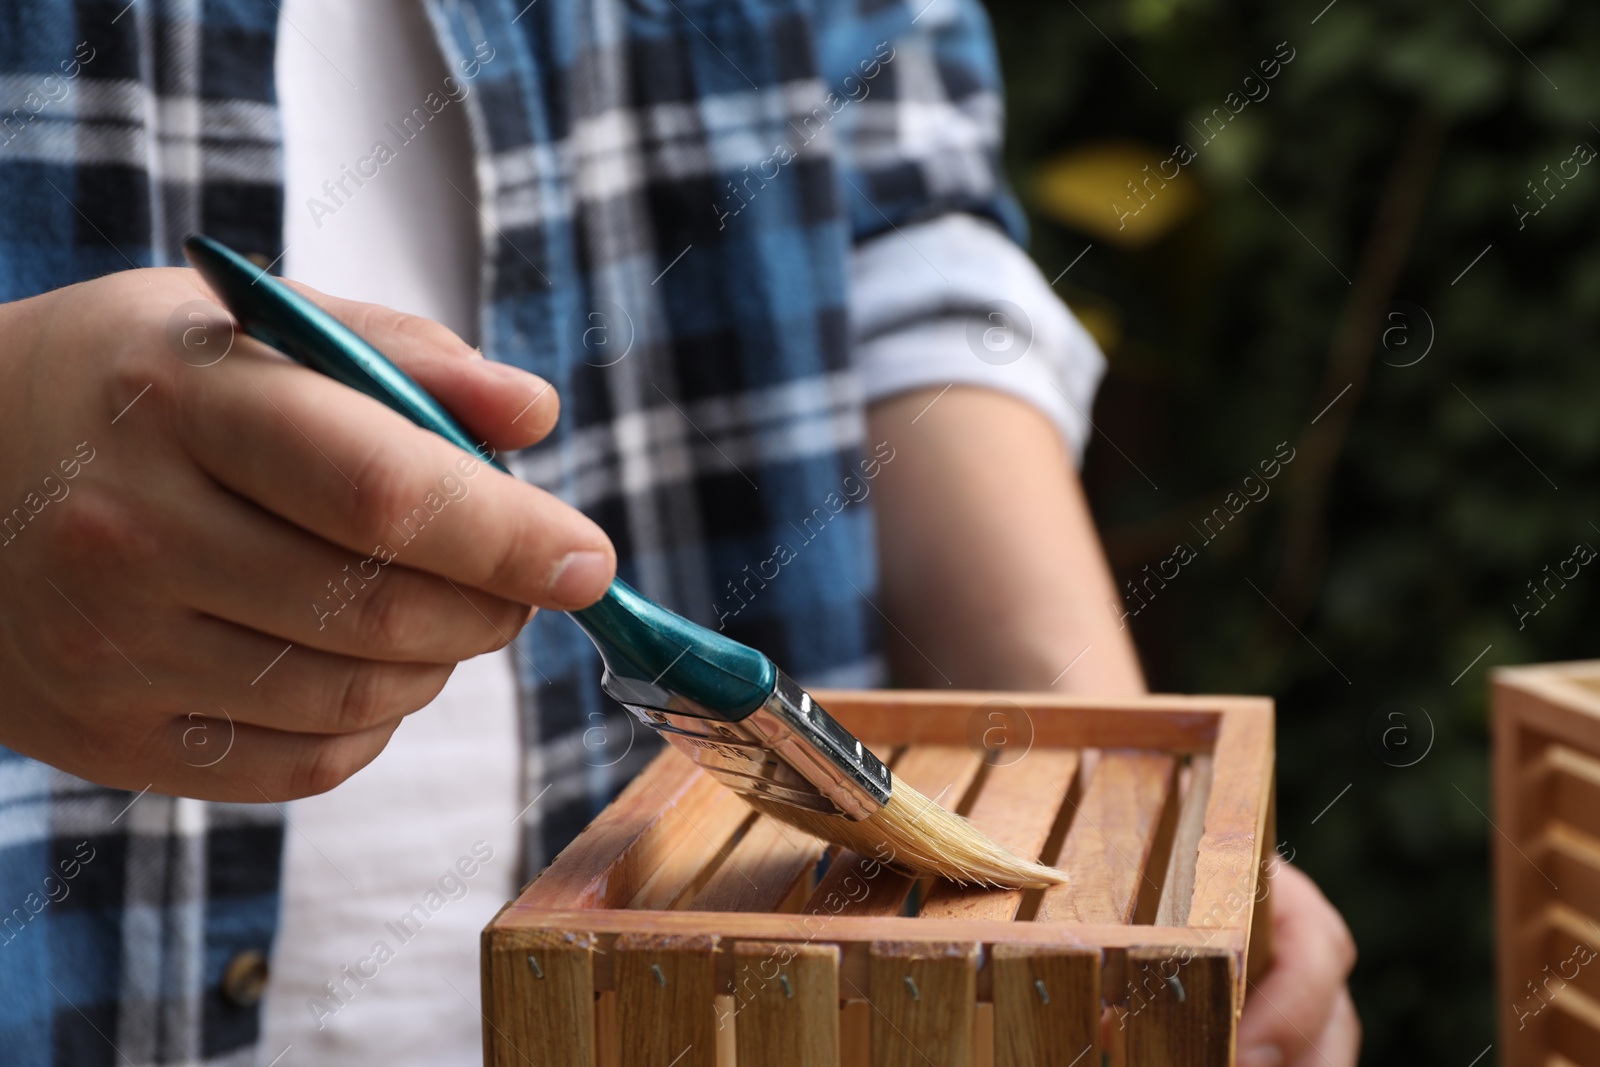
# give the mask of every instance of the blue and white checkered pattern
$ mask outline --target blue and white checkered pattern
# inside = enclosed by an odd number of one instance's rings
[[[510,459],[515,470],[593,515],[618,545],[622,576],[662,603],[764,650],[804,683],[873,684],[881,681],[871,510],[838,503],[868,454],[861,378],[852,367],[851,263],[858,245],[958,212],[984,218],[1020,238],[1020,221],[997,173],[1000,94],[987,24],[974,0],[426,0],[450,67],[491,53],[466,100],[475,142],[485,252],[482,339],[487,354],[542,374],[563,396],[563,420],[549,441]],[[181,237],[199,230],[271,260],[281,252],[281,162],[272,74],[277,8],[253,0],[0,0],[0,300],[10,301],[127,267],[181,263]],[[242,1064],[256,1060],[257,1013],[221,996],[222,971],[240,950],[271,948],[283,827],[273,807],[215,804],[102,789],[0,749],[0,1059],[12,1064]],[[588,641],[559,613],[540,613],[519,640],[527,759],[529,869],[544,864],[639,767],[655,747],[598,689],[599,663]],[[761,577],[779,544],[791,551],[776,578]]]

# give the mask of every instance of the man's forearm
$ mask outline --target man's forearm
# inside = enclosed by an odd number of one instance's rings
[[[1020,400],[992,390],[955,386],[940,396],[937,388],[900,394],[869,406],[870,441],[888,441],[896,451],[875,484],[883,609],[890,621],[886,636],[890,670],[898,683],[912,686],[1044,690],[1122,694],[1144,692],[1144,680],[1130,636],[1109,606],[1117,603],[1115,588],[1074,467],[1057,430],[1043,414]]]

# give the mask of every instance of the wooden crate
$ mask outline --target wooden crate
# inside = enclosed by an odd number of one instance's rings
[[[818,702],[893,766],[896,776],[962,813],[1003,842],[1069,870],[1072,884],[1043,891],[976,891],[909,878],[873,856],[842,853],[750,810],[674,750],[665,752],[484,930],[482,945],[485,1062],[492,1067],[766,1067],[1021,1065],[1099,1067],[1103,1059],[1139,1067],[1231,1064],[1247,970],[1265,954],[1265,858],[1271,854],[1273,706],[1259,698],[1154,697],[1114,701],[1022,694],[821,691]]]
[[[1502,1064],[1548,1067],[1600,1067],[1600,660],[1498,669],[1493,681],[1493,765],[1494,801],[1492,840],[1498,940],[1498,1002]]]

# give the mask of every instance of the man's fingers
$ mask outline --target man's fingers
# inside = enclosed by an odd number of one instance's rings
[[[1278,866],[1271,888],[1274,952],[1272,969],[1249,991],[1238,1037],[1240,1067],[1264,1067],[1298,1063],[1308,1052],[1315,1063],[1324,1064],[1317,1040],[1326,1031],[1354,960],[1354,946],[1342,919],[1307,876],[1285,863]],[[1326,1064],[1335,1067],[1349,1067],[1330,1057]]]
[[[193,616],[171,627],[173,640],[190,654],[180,662],[145,661],[144,667],[161,694],[169,694],[173,713],[187,718],[206,717],[287,732],[327,735],[365,732],[395,722],[429,704],[448,681],[454,665],[386,662],[327,653],[264,635],[215,618]],[[178,758],[189,764],[207,762],[207,754],[190,751],[194,744],[217,735],[195,733]],[[206,752],[213,758],[218,746],[212,745]]]
[[[502,451],[525,447],[545,437],[559,417],[559,399],[554,389],[540,377],[485,358],[446,327],[434,321],[377,305],[335,297],[296,283],[291,283],[395,362],[481,440]]]
[[[450,664],[504,646],[518,633],[528,617],[528,607],[394,563],[390,565],[341,549],[215,486],[202,483],[172,505],[173,516],[205,514],[204,523],[174,521],[164,534],[174,569],[175,593],[186,606],[277,638],[329,652],[387,661]]]
[[[326,792],[353,775],[378,755],[400,723],[396,720],[361,733],[334,736],[286,732],[244,723],[229,723],[220,716],[211,720],[175,716],[152,743],[174,751],[185,751],[185,737],[192,749],[196,730],[207,729],[232,743],[218,762],[173,760],[171,774],[162,778],[160,789],[165,793],[218,802],[277,803]]]
[[[584,607],[601,596],[615,571],[615,553],[599,526],[550,494],[501,473],[363,395],[281,359],[244,357],[217,365],[218,374],[190,380],[198,394],[183,405],[182,437],[193,458],[224,485],[297,525],[385,567],[396,562],[522,603],[561,609]]]

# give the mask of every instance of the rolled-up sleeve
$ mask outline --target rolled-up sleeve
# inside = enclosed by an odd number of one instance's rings
[[[1106,363],[1095,342],[1054,292],[1030,259],[1009,237],[987,222],[966,214],[950,214],[858,243],[853,256],[850,307],[855,359],[868,403],[917,388],[963,385],[991,388],[1030,402],[1052,420],[1079,464],[1091,429],[1089,411]]]
[[[855,102],[843,108],[835,123],[840,186],[853,237],[849,308],[854,358],[869,402],[918,388],[969,385],[995,389],[1031,403],[1051,419],[1079,463],[1091,428],[1089,411],[1106,363],[1097,346],[1022,249],[1026,229],[999,162],[1003,113],[1000,77],[988,19],[978,0],[918,0],[913,4],[867,5],[861,0],[821,0],[830,29],[819,44],[830,83],[855,87]],[[862,64],[859,57],[888,55],[881,63]]]

